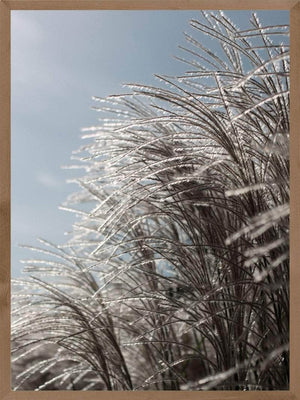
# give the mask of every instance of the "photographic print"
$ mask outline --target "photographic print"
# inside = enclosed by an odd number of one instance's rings
[[[12,64],[12,248],[11,364],[12,390],[153,391],[252,391],[289,390],[289,80],[289,11],[214,11],[187,10],[183,11],[100,11],[12,11],[11,39]]]

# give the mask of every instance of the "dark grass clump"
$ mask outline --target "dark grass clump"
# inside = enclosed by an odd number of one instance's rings
[[[14,389],[132,390],[285,390],[289,388],[289,99],[289,51],[287,26],[261,26],[257,16],[253,14],[248,30],[240,31],[223,13],[202,13],[202,18],[189,22],[194,29],[194,38],[186,34],[188,47],[183,49],[189,70],[180,77],[160,76],[161,86],[128,85],[129,94],[112,96],[105,99],[95,98],[100,104],[99,110],[113,115],[98,126],[87,129],[84,138],[90,142],[73,156],[85,173],[78,181],[81,191],[70,197],[64,207],[78,215],[71,240],[64,246],[56,246],[44,241],[40,250],[44,255],[41,260],[26,261],[27,279],[16,282],[12,329],[14,381]],[[205,48],[200,41],[203,34],[209,35],[216,44],[213,50]]]

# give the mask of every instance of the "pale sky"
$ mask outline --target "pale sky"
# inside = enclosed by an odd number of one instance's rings
[[[18,260],[35,258],[35,254],[28,250],[20,248],[18,244],[38,245],[36,238],[41,237],[60,244],[67,240],[66,232],[71,231],[74,215],[57,208],[78,187],[73,184],[65,184],[66,180],[80,175],[80,170],[75,173],[60,167],[71,163],[70,158],[72,151],[77,149],[83,144],[80,138],[81,128],[97,124],[98,114],[90,108],[94,105],[92,95],[101,97],[122,92],[122,83],[160,84],[153,78],[153,73],[174,74],[185,72],[186,66],[171,57],[183,55],[177,46],[186,44],[182,32],[187,31],[199,39],[199,35],[187,23],[192,18],[200,18],[199,11],[12,11],[11,37],[12,107],[12,242],[11,256],[13,276],[19,276],[23,267]],[[289,11],[268,11],[256,12],[264,24],[289,24]],[[237,25],[247,28],[250,12],[235,11],[227,13]]]

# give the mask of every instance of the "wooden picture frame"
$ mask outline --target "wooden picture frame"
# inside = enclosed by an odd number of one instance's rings
[[[267,400],[300,399],[300,386],[299,373],[300,369],[299,352],[300,306],[300,271],[299,267],[300,251],[298,240],[300,221],[300,139],[299,131],[300,121],[300,95],[299,91],[300,83],[300,1],[295,0],[173,0],[28,0],[0,0],[0,64],[1,68],[0,83],[0,236],[0,342],[0,400],[32,400],[36,399],[53,400],[82,400],[89,399],[118,400],[191,399],[262,399]],[[81,10],[193,10],[198,9],[221,10],[245,10],[249,9],[290,10],[291,42],[291,134],[290,138],[291,170],[290,181],[291,185],[290,260],[290,309],[291,313],[290,326],[290,351],[291,355],[290,368],[290,390],[286,391],[241,392],[237,391],[222,391],[194,392],[190,391],[176,392],[163,391],[109,392],[89,391],[85,392],[63,391],[42,391],[38,392],[28,391],[12,391],[10,383],[11,368],[10,363],[10,246],[10,88],[10,10]]]

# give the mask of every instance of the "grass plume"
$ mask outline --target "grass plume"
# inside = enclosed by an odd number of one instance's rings
[[[27,279],[15,281],[12,330],[14,381],[14,389],[131,390],[282,390],[289,388],[289,63],[288,26],[262,26],[257,16],[253,13],[249,29],[241,31],[223,12],[203,12],[200,19],[190,21],[195,36],[186,35],[187,47],[181,48],[188,71],[181,76],[156,76],[162,82],[156,87],[128,83],[128,94],[95,99],[95,109],[105,114],[101,124],[86,129],[83,137],[88,143],[74,154],[74,163],[86,171],[78,181],[79,192],[71,195],[63,207],[78,216],[69,243],[60,246],[43,241],[39,250],[42,259],[26,261]],[[218,52],[207,48],[201,42],[202,35],[208,35],[216,44]]]

